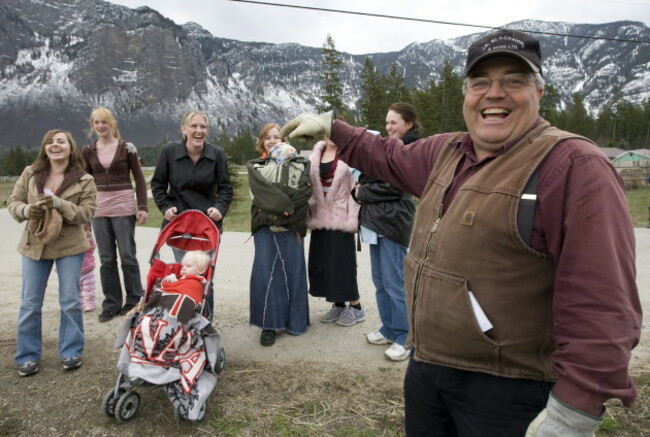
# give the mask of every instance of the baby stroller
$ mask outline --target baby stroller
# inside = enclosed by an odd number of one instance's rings
[[[204,275],[206,282],[204,286],[202,302],[196,307],[196,312],[187,323],[180,323],[173,314],[174,308],[179,308],[180,301],[168,308],[155,306],[146,311],[142,311],[127,315],[116,340],[116,347],[122,348],[118,364],[119,373],[115,386],[105,394],[102,404],[102,411],[106,416],[115,418],[121,422],[129,420],[136,414],[140,404],[138,388],[163,387],[173,405],[176,420],[202,421],[207,407],[207,400],[216,385],[218,373],[222,372],[225,362],[225,352],[220,343],[220,336],[210,323],[212,315],[206,301],[211,290],[219,243],[220,233],[213,221],[199,210],[187,210],[177,216],[160,233],[151,257],[145,293],[141,301],[146,305],[160,280],[171,273],[180,276],[181,263],[163,261],[163,248],[167,251],[167,257],[173,260],[171,247],[184,251],[199,250],[209,253],[211,257],[210,265]]]

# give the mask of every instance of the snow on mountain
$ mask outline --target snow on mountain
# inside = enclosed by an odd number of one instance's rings
[[[239,41],[215,37],[196,23],[176,24],[149,7],[131,9],[98,0],[4,0],[0,7],[0,147],[28,146],[35,147],[46,130],[55,127],[71,130],[80,143],[84,143],[88,116],[93,106],[104,105],[116,110],[123,135],[139,145],[151,145],[180,137],[178,125],[183,113],[192,108],[200,108],[210,115],[212,128],[234,133],[241,128],[257,128],[267,122],[281,123],[302,112],[314,111],[319,102],[320,86],[321,50],[294,44],[274,44]],[[580,93],[588,107],[597,112],[618,93],[631,102],[639,103],[650,97],[650,44],[564,37],[540,34],[544,59],[543,69],[546,81],[558,88],[564,102],[569,102],[573,93]],[[423,87],[438,79],[445,61],[450,62],[458,73],[462,73],[467,47],[481,34],[473,34],[457,38],[410,44],[398,52],[351,55],[343,53],[344,101],[353,109],[360,96],[360,75],[365,57],[369,57],[383,74],[396,62],[408,87]],[[649,41],[650,32],[644,24],[630,21],[595,25],[523,20],[507,27],[549,32]]]

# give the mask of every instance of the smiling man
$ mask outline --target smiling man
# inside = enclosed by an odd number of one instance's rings
[[[592,436],[599,425],[607,398],[618,398],[629,407],[637,393],[627,370],[632,349],[640,340],[641,312],[636,284],[634,235],[623,184],[604,154],[590,140],[552,127],[538,115],[544,86],[539,40],[518,31],[499,30],[474,42],[468,50],[463,89],[465,95],[463,113],[468,132],[435,135],[406,145],[393,138],[382,138],[332,118],[331,114],[298,116],[284,127],[281,135],[317,137],[326,133],[338,146],[339,157],[348,164],[421,198],[405,270],[409,325],[408,346],[415,348],[405,376],[405,425],[407,436],[521,436],[548,437]]]

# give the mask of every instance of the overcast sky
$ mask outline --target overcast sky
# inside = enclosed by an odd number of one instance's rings
[[[314,47],[322,47],[327,35],[331,34],[339,51],[357,54],[396,51],[413,42],[423,42],[482,32],[485,28],[433,23],[420,23],[411,21],[306,10],[225,0],[108,0],[132,8],[147,5],[180,25],[190,21],[198,23],[214,36],[239,40],[278,43],[292,42]],[[650,0],[528,0],[524,1],[462,0],[270,0],[262,2],[352,11],[479,26],[496,27],[524,19],[578,23],[604,23],[622,20],[640,21],[650,26]]]

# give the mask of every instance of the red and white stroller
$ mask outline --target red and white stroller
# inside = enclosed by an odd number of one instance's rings
[[[122,348],[118,364],[120,372],[114,387],[106,393],[102,405],[102,411],[106,416],[113,417],[122,422],[130,419],[136,414],[140,404],[140,396],[136,389],[147,387],[163,387],[174,407],[174,414],[177,420],[201,420],[204,416],[208,399],[217,382],[217,374],[223,369],[225,362],[225,352],[220,343],[220,336],[210,323],[212,315],[206,301],[211,292],[220,236],[219,230],[211,219],[198,210],[187,210],[180,214],[161,231],[150,259],[150,266],[145,293],[142,302],[146,305],[159,281],[171,273],[180,276],[181,263],[175,262],[166,263],[163,256],[173,260],[172,248],[183,251],[200,250],[210,254],[211,262],[204,276],[206,280],[203,291],[203,299],[190,319],[184,323],[180,323],[177,311],[187,297],[179,296],[176,302],[167,300],[164,305],[156,305],[146,310],[128,315],[117,338],[116,347]]]

